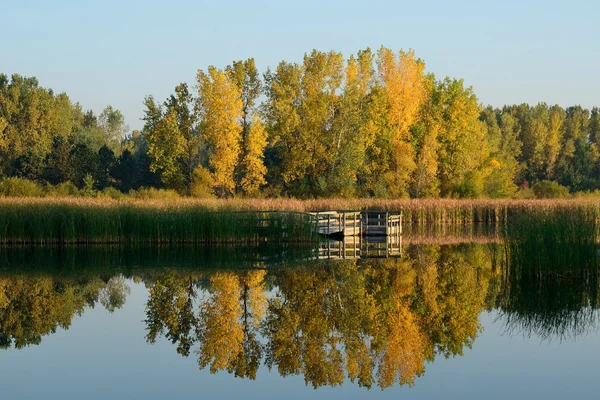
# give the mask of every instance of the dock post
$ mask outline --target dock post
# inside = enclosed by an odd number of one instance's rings
[[[386,237],[389,236],[389,224],[390,226],[389,214],[387,211],[385,214],[385,231]]]
[[[327,217],[327,235],[330,235],[330,214],[328,214]]]
[[[402,232],[402,228],[403,216],[403,211],[401,210],[400,209],[399,226],[399,233],[401,236]]]

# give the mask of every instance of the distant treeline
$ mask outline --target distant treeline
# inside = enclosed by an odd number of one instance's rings
[[[383,47],[375,53],[368,49],[346,58],[341,53],[315,51],[305,55],[302,63],[281,62],[275,69],[259,74],[253,59],[237,61],[223,69],[199,70],[193,88],[182,82],[162,104],[150,96],[145,99],[144,130],[129,133],[121,113],[109,106],[98,116],[62,95],[40,87],[36,78],[0,75],[0,174],[53,185],[69,182],[90,192],[114,188],[126,192],[144,187],[171,189],[182,195],[201,197],[255,196],[417,198],[452,197],[456,198],[565,197],[570,193],[593,192],[600,188],[600,110],[546,105],[513,105],[500,108],[482,107],[472,89],[464,86],[462,79],[438,79],[425,71],[425,65],[412,51],[395,53]]]

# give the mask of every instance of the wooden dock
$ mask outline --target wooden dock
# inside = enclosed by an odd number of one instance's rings
[[[308,213],[314,222],[316,232],[323,235],[328,236],[350,237],[357,236],[378,236],[382,237],[393,236],[399,236],[402,232],[402,212],[393,212],[383,211],[367,210],[365,211],[324,211]]]

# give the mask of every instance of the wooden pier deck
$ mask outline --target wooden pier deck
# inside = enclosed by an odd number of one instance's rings
[[[364,211],[324,211],[308,213],[314,221],[316,233],[328,236],[339,236],[343,237],[362,236],[399,236],[402,232],[402,212],[393,212],[383,211],[368,210]]]

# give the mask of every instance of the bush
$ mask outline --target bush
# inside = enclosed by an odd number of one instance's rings
[[[43,195],[43,191],[42,187],[35,182],[26,179],[20,178],[8,178],[0,181],[0,196],[13,197],[40,197]]]
[[[561,198],[565,198],[569,197],[569,191],[567,187],[561,186],[558,182],[544,180],[537,183],[533,186],[533,190],[536,198],[541,199]]]
[[[597,189],[593,191],[583,191],[575,192],[573,195],[574,198],[585,199],[599,199],[600,197],[600,190]]]
[[[107,187],[101,191],[97,192],[97,197],[100,198],[123,199],[126,195],[125,194],[121,192],[117,189],[113,187]]]
[[[127,194],[131,197],[137,199],[146,200],[177,199],[181,197],[176,191],[168,189],[157,189],[150,187],[148,188],[141,188],[136,191],[131,191]]]
[[[476,171],[467,174],[461,184],[457,185],[456,189],[454,194],[458,195],[459,198],[480,198],[484,191],[484,179],[483,175],[480,171]]]
[[[201,198],[214,198],[214,180],[212,176],[209,171],[205,168],[200,166],[195,168],[193,172],[192,183],[190,193],[192,197]]]
[[[47,187],[46,191],[46,195],[50,197],[80,197],[81,193],[79,189],[71,182],[67,181],[59,184],[55,186],[51,186]]]

